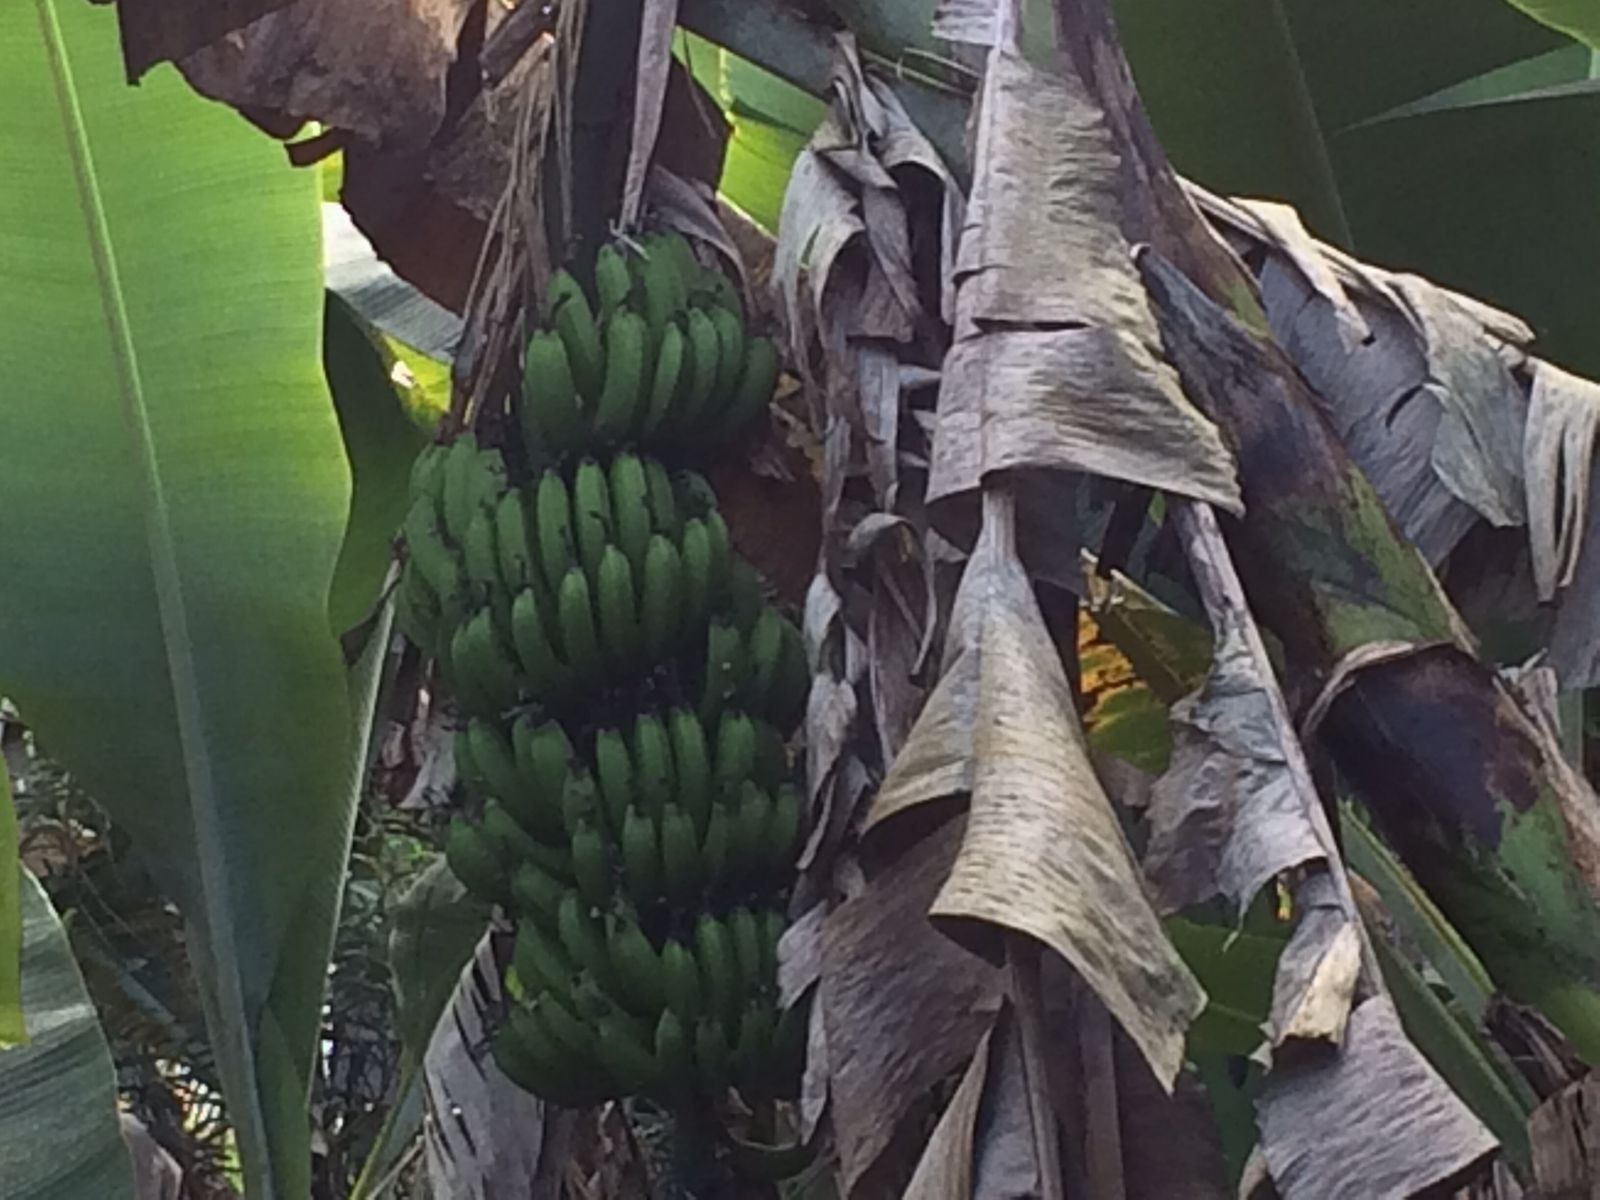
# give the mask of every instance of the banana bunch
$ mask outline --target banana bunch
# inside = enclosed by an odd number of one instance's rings
[[[466,433],[418,458],[396,604],[401,630],[435,659],[464,720],[452,748],[471,814],[456,815],[446,835],[445,858],[470,892],[499,906],[517,925],[506,985],[511,1010],[495,1037],[494,1055],[510,1079],[555,1102],[576,1105],[631,1094],[679,1105],[737,1088],[746,1100],[794,1094],[803,1062],[806,1013],[779,1008],[775,967],[790,877],[805,834],[805,806],[789,741],[805,709],[811,678],[801,632],[769,602],[756,570],[734,551],[713,490],[674,447],[702,446],[732,434],[767,404],[777,369],[771,342],[745,336],[737,294],[721,273],[702,269],[682,237],[646,234],[636,252],[607,246],[597,256],[595,301],[564,271],[551,284],[548,325],[528,343],[524,387],[505,428],[523,434],[515,482],[502,455]]]
[[[595,302],[569,271],[556,271],[546,294],[547,325],[531,336],[524,353],[520,430],[530,458],[553,463],[631,443],[707,447],[732,439],[768,408],[778,376],[777,348],[769,337],[748,335],[737,291],[723,273],[700,264],[686,239],[675,233],[644,234],[635,248],[606,244],[595,257]]]

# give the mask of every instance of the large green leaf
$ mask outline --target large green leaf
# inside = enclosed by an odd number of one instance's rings
[[[1571,36],[1589,46],[1600,49],[1600,6],[1593,0],[1506,0],[1518,9],[1537,20]]]
[[[0,1191],[10,1200],[132,1200],[133,1181],[128,1152],[119,1130],[114,1070],[110,1053],[60,921],[39,883],[12,859],[4,863],[7,873],[19,878],[23,925],[23,1001],[29,1033],[29,1044],[0,1053]]]
[[[130,835],[186,916],[210,1029],[252,1197],[303,1197],[309,1189],[308,1092],[359,765],[349,689],[328,617],[329,589],[350,500],[349,471],[321,369],[322,286],[317,183],[234,113],[197,98],[169,68],[158,68],[135,90],[123,85],[114,10],[67,1],[18,2],[0,10],[0,346],[14,393],[0,411],[0,496],[9,534],[0,546],[0,684],[41,738]]]

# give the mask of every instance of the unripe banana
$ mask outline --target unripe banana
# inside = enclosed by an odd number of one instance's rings
[[[615,444],[625,438],[642,420],[647,385],[646,365],[649,352],[649,333],[644,319],[632,311],[622,310],[611,318],[606,328],[606,373],[604,386],[594,410],[593,434],[602,444]]]
[[[626,556],[636,578],[642,574],[647,550],[652,531],[652,514],[649,502],[649,487],[643,462],[638,455],[630,452],[618,452],[611,461],[608,478],[615,542]]]
[[[709,614],[712,589],[712,550],[709,531],[703,520],[694,517],[685,524],[681,548],[684,584],[683,627],[686,631],[697,629],[703,624]]]
[[[711,309],[708,314],[718,336],[718,366],[711,404],[701,415],[701,424],[713,429],[733,395],[742,369],[745,355],[745,339],[742,321],[736,313],[719,306]]]
[[[518,680],[511,666],[511,652],[504,642],[493,613],[490,608],[483,608],[461,629],[466,638],[461,645],[452,647],[452,659],[458,673],[466,676],[475,689],[488,699],[494,712],[503,710],[515,704],[518,698]]]
[[[524,443],[531,461],[557,459],[576,450],[583,441],[583,408],[566,346],[558,333],[542,329],[531,336],[525,351],[522,404],[518,407]]]
[[[676,543],[681,536],[682,526],[677,509],[677,503],[670,475],[662,462],[654,457],[644,457],[643,464],[646,478],[653,530]]]
[[[722,889],[730,880],[729,857],[731,834],[731,819],[729,815],[729,805],[719,802],[712,804],[701,848],[701,868],[707,891],[714,894]]]
[[[610,870],[605,839],[593,821],[586,821],[578,825],[571,837],[571,848],[573,871],[580,896],[589,904],[597,907],[606,904],[610,897]]]
[[[546,846],[530,835],[499,800],[490,800],[484,806],[480,827],[495,847],[509,880],[519,865],[525,862],[547,861],[547,855],[561,853],[554,848]]]
[[[614,728],[603,728],[595,734],[594,763],[608,827],[615,834],[621,831],[629,806],[633,804],[635,794],[632,759],[621,732]]]
[[[629,1011],[616,997],[614,992],[601,985],[595,977],[585,971],[577,977],[574,994],[578,1015],[593,1027],[607,1017],[615,1018],[624,1032],[634,1040],[642,1044],[651,1041],[652,1031],[649,1025]]]
[[[532,991],[548,991],[564,1002],[570,1004],[572,979],[575,973],[573,964],[560,944],[533,921],[521,920],[518,925],[513,954],[513,964],[524,985]],[[551,920],[559,907],[559,896],[555,908],[551,910]]]
[[[532,557],[525,497],[520,490],[510,489],[502,496],[494,515],[494,538],[498,555],[499,574],[508,590],[515,593],[535,582],[537,569]]]
[[[743,636],[750,637],[766,605],[764,590],[759,574],[749,562],[735,555],[730,563],[728,580],[729,608],[733,622]]]
[[[720,340],[714,323],[707,313],[692,307],[685,316],[686,346],[686,359],[684,379],[679,389],[679,399],[669,419],[673,431],[688,434],[696,430],[703,416],[712,409],[720,358]]]
[[[766,1089],[775,1031],[776,1019],[771,1003],[763,999],[753,998],[746,1003],[740,1016],[738,1039],[732,1059],[735,1078],[742,1093],[750,1100],[760,1099]]]
[[[757,750],[753,776],[760,785],[770,791],[774,791],[790,779],[790,767],[788,749],[782,734],[768,721],[756,720]]]
[[[751,997],[766,984],[762,974],[761,934],[757,918],[747,907],[737,906],[729,912],[725,921],[732,941],[739,980],[740,992]]]
[[[635,806],[628,809],[622,825],[621,840],[624,875],[630,896],[639,907],[651,906],[661,897],[661,877],[662,867],[658,823]]]
[[[703,831],[709,817],[712,798],[712,784],[710,755],[703,726],[695,714],[686,709],[676,708],[668,716],[668,731],[672,746],[676,785],[675,795],[678,804],[693,820],[696,831]]]
[[[648,328],[651,346],[658,346],[673,317],[687,305],[687,290],[683,285],[677,264],[650,238],[644,243],[645,255],[635,260],[640,308]]]
[[[498,715],[499,705],[480,687],[475,668],[477,658],[472,644],[474,631],[471,620],[464,620],[456,626],[447,643],[442,635],[438,658],[441,672],[463,713]]]
[[[553,841],[567,837],[563,813],[564,792],[573,757],[573,749],[562,727],[554,721],[538,722],[526,713],[517,718],[512,731],[513,756],[518,780],[516,814],[528,829],[539,836]]]
[[[729,799],[740,796],[742,785],[753,776],[756,759],[758,739],[754,723],[748,715],[735,709],[724,712],[719,722],[714,762],[714,779],[718,796]]]
[[[739,290],[732,280],[720,270],[715,268],[704,268],[699,275],[697,291],[704,306],[708,308],[722,307],[743,319],[743,303]]]
[[[512,639],[520,665],[533,689],[540,698],[548,700],[564,697],[574,692],[577,682],[572,670],[556,652],[551,635],[555,628],[539,599],[540,588],[530,585],[518,594],[511,610]]]
[[[597,1022],[596,1057],[625,1093],[639,1094],[653,1092],[659,1083],[658,1069],[652,1045],[638,1038],[629,1026],[614,1014],[602,1018]]]
[[[565,1064],[554,1059],[554,1051],[545,1049],[540,1054],[531,1050],[524,1035],[514,1023],[508,1022],[494,1034],[491,1047],[495,1064],[505,1076],[521,1089],[555,1104],[571,1103],[578,1107],[577,1098],[566,1091],[569,1074]]]
[[[599,686],[607,677],[601,656],[594,620],[594,610],[587,576],[580,567],[573,567],[561,584],[558,597],[559,622],[566,658],[580,685]]]
[[[601,247],[596,255],[595,268],[596,287],[600,302],[600,319],[603,324],[609,322],[628,300],[633,286],[632,276],[625,259],[615,246],[608,244]]]
[[[724,707],[738,695],[745,672],[745,648],[737,628],[721,617],[713,619],[707,631],[707,653],[701,702],[699,710],[702,721],[708,725],[718,719]]]
[[[669,1008],[662,1010],[656,1026],[654,1044],[658,1079],[669,1094],[679,1096],[692,1089],[694,1071],[692,1053],[687,1029],[678,1014]]]
[[[597,593],[600,637],[610,661],[620,677],[638,666],[644,649],[643,633],[640,626],[633,573],[626,557],[614,544],[605,548],[599,567]]]
[[[667,806],[660,823],[663,890],[669,903],[685,907],[699,895],[703,880],[699,858],[699,841],[692,817],[675,803]]]
[[[487,776],[472,758],[470,724],[458,730],[453,737],[452,746],[456,777],[479,795],[488,796],[493,794],[492,787]]]
[[[557,916],[558,937],[570,960],[583,971],[587,971],[603,984],[611,979],[609,953],[603,931],[598,922],[576,892],[569,891],[562,899]]]
[[[526,1001],[512,1007],[506,1027],[512,1030],[523,1047],[556,1078],[553,1082],[571,1089],[583,1088],[587,1082],[582,1079],[585,1062],[572,1048],[553,1034],[548,1012],[538,1001],[540,993],[536,993]]]
[[[700,969],[703,994],[708,1012],[730,1024],[736,1020],[740,999],[736,961],[730,933],[724,924],[711,914],[703,913],[697,920],[695,928],[695,956]]]
[[[640,806],[643,812],[653,820],[658,820],[666,805],[674,797],[677,775],[674,766],[672,744],[665,725],[656,713],[646,712],[638,716],[631,734],[630,745],[634,768],[633,776]]]
[[[765,860],[766,839],[773,812],[773,801],[771,796],[751,780],[746,780],[741,789],[736,807],[731,810],[730,846],[729,859],[732,870],[743,878],[761,871]]]
[[[696,470],[681,470],[674,475],[674,487],[680,509],[690,517],[704,517],[717,508],[717,497],[708,480]]]
[[[476,438],[470,430],[461,432],[451,444],[445,461],[442,512],[444,533],[457,545],[462,544],[476,506],[475,502],[478,492],[478,472],[480,468]]]
[[[412,503],[425,496],[434,503],[436,514],[442,502],[444,479],[444,466],[448,451],[448,446],[437,442],[429,442],[417,455],[413,462],[408,482],[408,498]]]
[[[674,939],[667,939],[661,952],[663,997],[667,1008],[674,1013],[687,1025],[692,1025],[699,1017],[703,1007],[700,971],[695,957],[684,944]]]
[[[758,336],[747,343],[741,376],[719,422],[716,441],[728,440],[738,435],[753,421],[767,413],[774,394],[778,375],[778,351],[772,340],[764,336]]]
[[[746,683],[742,698],[743,702],[751,711],[765,713],[767,700],[772,691],[783,654],[783,619],[774,608],[767,606],[761,612],[748,634]]]
[[[575,532],[580,560],[592,583],[597,583],[600,561],[606,548],[614,539],[615,521],[608,480],[602,467],[594,459],[586,459],[577,467],[572,490]]]
[[[787,925],[784,915],[779,909],[766,909],[758,917],[761,928],[761,976],[767,986],[776,988],[779,959],[779,946]]]
[[[442,618],[442,614],[437,597],[414,563],[408,561],[402,570],[400,580],[394,591],[395,625],[406,638],[419,648],[428,649],[436,643]]]
[[[503,588],[500,573],[494,521],[490,510],[481,508],[472,515],[463,544],[463,561],[469,581],[477,586],[484,597],[491,596]]]
[[[445,855],[448,865],[469,893],[484,901],[497,902],[505,896],[507,884],[496,847],[483,832],[463,817],[457,815],[450,822],[445,845]]]
[[[613,972],[620,985],[622,1001],[635,1013],[644,1016],[652,1016],[661,1010],[664,1000],[662,985],[662,964],[659,956],[635,920],[625,913],[611,916],[608,942]]]
[[[709,554],[708,589],[708,598],[713,608],[722,605],[728,596],[732,558],[730,535],[725,521],[719,512],[714,509],[703,518],[707,533]]]
[[[536,525],[538,536],[538,551],[547,584],[553,593],[559,590],[568,572],[578,561],[574,536],[571,496],[565,481],[559,472],[547,469],[541,477],[536,496]]]
[[[542,992],[525,1007],[538,1020],[553,1039],[579,1062],[593,1060],[597,1048],[594,1033],[575,1013],[550,992]]]
[[[573,381],[579,394],[591,403],[598,395],[603,381],[604,359],[599,328],[587,296],[571,273],[562,270],[552,276],[549,292],[550,304],[550,319],[563,345]]]
[[[769,704],[769,711],[775,724],[782,730],[793,730],[805,716],[812,679],[803,637],[799,629],[785,620],[783,634],[784,644],[783,655]]]
[[[762,840],[762,863],[771,878],[783,878],[793,866],[802,822],[802,804],[800,790],[793,783],[784,783],[775,791],[772,809]]]
[[[598,827],[602,819],[598,788],[587,766],[577,762],[570,771],[563,787],[561,802],[563,821],[569,836],[575,835],[580,828],[586,825]]]
[[[685,385],[685,369],[686,347],[684,335],[676,322],[668,322],[660,336],[655,365],[650,377],[638,433],[641,438],[648,440],[660,432],[664,433],[670,430],[669,418]]]
[[[520,782],[512,747],[506,740],[497,722],[474,717],[467,727],[464,740],[474,773],[487,783],[488,795],[497,798],[511,796],[519,790]]]
[[[664,535],[657,533],[650,536],[645,554],[641,592],[641,621],[645,655],[649,661],[662,661],[677,641],[684,609],[682,560],[676,547]]]
[[[715,1100],[719,1100],[729,1087],[731,1051],[721,1019],[708,1013],[697,1022],[695,1034],[695,1064],[703,1091]]]
[[[406,519],[404,530],[410,565],[418,571],[444,607],[451,598],[465,596],[465,578],[459,559],[446,542],[442,526],[431,501],[421,498],[412,504]]]
[[[497,449],[479,449],[474,470],[469,479],[471,494],[470,504],[473,511],[481,508],[493,511],[509,485],[508,471],[502,453]]]
[[[522,862],[511,876],[511,905],[521,919],[522,931],[532,930],[534,921],[551,929],[555,929],[561,900],[568,888],[549,872],[531,862]],[[519,968],[519,972],[526,980],[528,975]]]

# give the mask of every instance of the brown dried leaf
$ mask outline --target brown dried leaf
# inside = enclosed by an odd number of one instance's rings
[[[1523,449],[1523,469],[1527,484],[1528,524],[1534,576],[1540,601],[1548,602],[1573,582],[1587,525],[1590,483],[1597,436],[1600,432],[1600,384],[1571,375],[1547,363],[1538,362],[1534,370]]]
[[[1157,1076],[1170,1085],[1181,1064],[1186,1027],[1204,1005],[1204,993],[1170,945],[1152,908],[1120,824],[1092,770],[1060,657],[1039,613],[1030,582],[1015,555],[1013,516],[1006,498],[987,493],[983,533],[966,570],[975,582],[962,590],[981,599],[975,705],[970,717],[972,804],[962,851],[932,910],[933,916],[985,922],[1031,935],[1071,962],[1148,1059]]]
[[[1272,1045],[1281,1048],[1292,1042],[1319,1042],[1337,1046],[1342,1043],[1362,970],[1363,946],[1358,913],[1346,910],[1326,870],[1309,875],[1294,891],[1298,918],[1294,932],[1279,958],[1271,1010]]]
[[[1595,1113],[1600,1110],[1600,1077],[1590,1074],[1549,1097],[1529,1116],[1528,1129],[1532,1154],[1533,1176],[1542,1196],[1593,1196],[1600,1187],[1600,1137],[1595,1124]]]
[[[1346,1197],[1407,1197],[1475,1170],[1496,1149],[1496,1142],[1406,1038],[1390,999],[1373,995],[1352,1012],[1341,1051],[1316,1060],[1280,1065],[1269,1073],[1258,1109],[1262,1149],[1279,1192],[1296,1200],[1342,1200]]]
[[[984,1097],[993,1030],[983,1035],[955,1093],[947,1106],[927,1143],[910,1182],[902,1195],[902,1200],[968,1200],[972,1195],[972,1177],[974,1132],[980,1105]]]
[[[359,5],[330,0],[296,0],[264,16],[236,34],[208,44],[179,60],[179,67],[196,91],[239,108],[267,110],[296,122],[316,120],[349,133],[370,146],[386,149],[418,149],[428,144],[444,119],[446,108],[446,75],[455,59],[463,26],[473,5],[472,0],[369,0]]]
[[[1205,1087],[1189,1071],[1181,1074],[1171,1095],[1163,1089],[1125,1038],[1113,1039],[1126,1200],[1231,1200],[1216,1119]]]
[[[624,228],[631,228],[637,220],[644,197],[646,182],[661,126],[669,75],[673,62],[672,41],[677,21],[678,0],[644,0],[641,11],[632,132],[618,220]]]
[[[968,1058],[991,1022],[999,1001],[999,972],[941,935],[927,919],[928,907],[948,871],[961,840],[961,820],[954,819],[903,851],[884,872],[868,880],[865,890],[829,914],[823,933],[823,971],[818,999],[827,1046],[833,1120],[844,1190],[847,1194],[875,1164],[908,1117],[924,1109],[927,1091]]]
[[[1050,1192],[1044,1190],[1032,1114],[1023,1042],[1015,1009],[1008,1004],[1000,1013],[991,1037],[983,1105],[974,1138],[971,1197],[975,1200],[1027,1200]]]
[[[223,36],[250,25],[264,15],[293,2],[289,0],[178,0],[116,0],[126,73],[130,83],[135,83],[158,62],[178,59],[214,42]]]

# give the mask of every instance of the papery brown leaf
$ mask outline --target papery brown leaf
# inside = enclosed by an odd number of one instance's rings
[[[941,935],[928,920],[928,907],[947,873],[961,840],[961,821],[957,817],[906,849],[880,874],[870,878],[864,891],[829,914],[824,930],[823,971],[818,999],[827,1042],[833,1122],[843,1183],[847,1194],[872,1168],[908,1117],[925,1109],[928,1090],[969,1057],[993,1019],[999,1000],[999,972]]]
[[[156,63],[180,58],[214,42],[233,31],[244,29],[266,14],[286,6],[293,0],[124,0],[116,0],[124,61],[129,83],[135,83]]]
[[[1290,941],[1279,956],[1270,1016],[1272,1043],[1280,1048],[1292,1042],[1316,1042],[1337,1046],[1342,1042],[1362,972],[1363,946],[1358,914],[1345,906],[1326,871],[1311,874],[1295,889],[1296,925]]]
[[[1090,766],[1073,700],[1056,648],[1045,628],[1027,577],[1016,559],[1008,504],[986,494],[984,531],[966,569],[974,582],[962,586],[982,607],[976,649],[975,703],[969,711],[971,809],[961,853],[932,910],[936,918],[982,921],[1034,936],[1074,966],[1150,1061],[1157,1076],[1170,1084],[1182,1062],[1184,1031],[1204,1004],[1204,993],[1166,940],[1115,814]],[[936,708],[938,690],[928,709],[947,720],[952,708]],[[968,682],[973,669],[956,664]]]
[[[925,1147],[911,1180],[902,1195],[902,1200],[968,1200],[973,1195],[972,1180],[974,1132],[980,1105],[984,1097],[993,1030],[983,1035],[955,1093],[946,1107]]]

